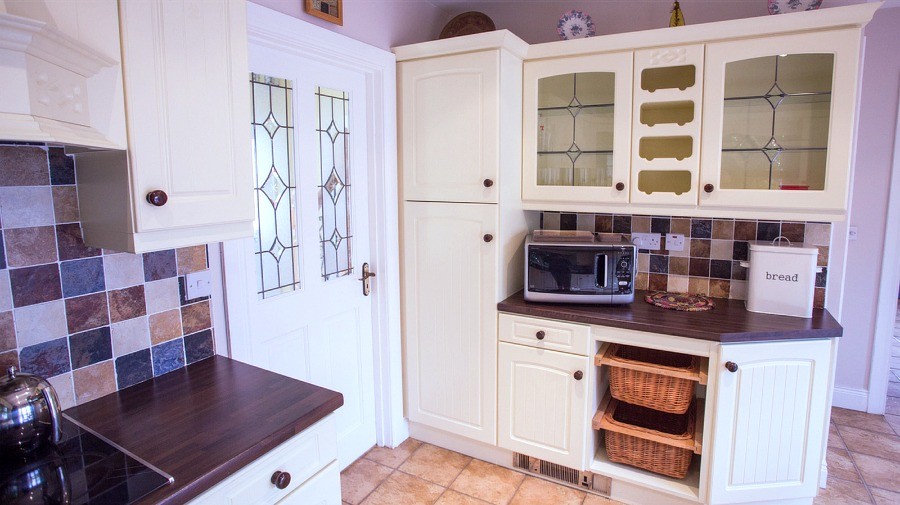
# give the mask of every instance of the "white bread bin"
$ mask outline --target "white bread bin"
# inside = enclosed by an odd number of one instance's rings
[[[749,246],[749,262],[741,264],[748,267],[748,296],[746,302],[747,311],[811,318],[812,314],[816,272],[821,270],[817,265],[818,249],[814,246],[806,246],[802,243],[792,244],[782,236],[772,241],[750,241]]]

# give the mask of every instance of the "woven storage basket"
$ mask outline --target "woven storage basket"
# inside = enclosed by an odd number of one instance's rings
[[[669,414],[613,400],[600,423],[605,432],[605,440],[607,455],[610,461],[625,464],[668,476],[681,479],[687,475],[693,456],[695,419],[694,409],[690,409],[686,414]],[[652,440],[642,437],[651,437],[657,440]]]
[[[699,378],[699,365],[698,358],[682,354],[645,348],[613,344],[601,362],[609,366],[609,379],[611,395],[616,399],[632,404],[670,413],[683,414],[688,410],[694,395],[694,387]],[[642,368],[652,367],[656,372],[651,372],[629,368],[636,365]],[[696,375],[697,378],[686,378],[685,375]]]

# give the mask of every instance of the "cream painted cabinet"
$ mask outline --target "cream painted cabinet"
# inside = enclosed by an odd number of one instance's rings
[[[85,240],[90,245],[136,252],[250,236],[254,216],[250,132],[250,112],[246,12],[246,1],[152,0],[136,2],[119,1],[119,13],[128,142],[128,151],[78,154],[78,186]]]
[[[858,29],[844,29],[752,40],[711,43],[707,45],[702,166],[700,205],[706,207],[782,208],[814,212],[843,213],[847,210],[860,38]]]
[[[822,458],[822,442],[828,421],[827,403],[832,340],[808,340],[802,341],[719,345],[719,367],[716,372],[717,388],[710,477],[709,502],[715,504],[766,502],[807,498],[811,499],[816,495]]]

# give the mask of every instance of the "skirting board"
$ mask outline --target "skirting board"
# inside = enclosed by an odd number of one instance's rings
[[[833,406],[848,409],[866,412],[868,404],[868,390],[839,387],[835,387],[833,397]]]

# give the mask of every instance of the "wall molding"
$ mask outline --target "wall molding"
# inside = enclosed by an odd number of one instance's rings
[[[832,406],[837,407],[865,412],[867,409],[869,394],[868,390],[836,386],[834,390]]]

